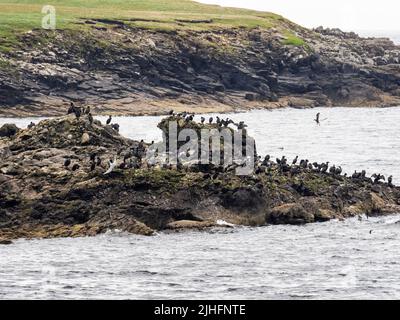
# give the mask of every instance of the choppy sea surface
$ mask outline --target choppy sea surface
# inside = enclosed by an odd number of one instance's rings
[[[339,299],[347,298],[364,299],[385,299],[400,298],[400,231],[400,215],[377,218],[350,219],[343,222],[338,221],[300,226],[271,226],[255,228],[216,229],[206,233],[190,232],[175,234],[158,234],[152,238],[113,232],[93,238],[36,240],[18,240],[8,246],[0,246],[0,299],[34,299],[45,298],[90,299],[94,298],[129,299]],[[221,115],[248,123],[250,133],[256,140],[258,152],[278,157],[285,155],[290,159],[296,155],[314,161],[327,161],[343,167],[346,172],[365,169],[370,174],[377,172],[393,176],[396,184],[400,182],[400,108],[373,109],[361,108],[321,108],[308,110],[288,109]],[[160,117],[117,117],[113,120],[121,125],[121,134],[137,139],[157,140],[162,137],[156,126]],[[0,119],[0,123],[13,122],[22,127],[37,119]],[[317,112],[321,112],[322,123],[319,127],[313,120]]]

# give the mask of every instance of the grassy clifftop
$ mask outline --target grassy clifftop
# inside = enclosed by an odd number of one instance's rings
[[[133,26],[161,29],[206,29],[220,27],[266,27],[279,26],[281,21],[286,21],[281,16],[271,13],[201,4],[190,0],[169,0],[165,1],[155,0],[75,0],[68,1],[55,0],[0,0],[0,37],[7,38],[15,33],[41,27],[41,20],[43,16],[41,10],[44,5],[53,5],[57,12],[57,28],[84,28],[79,22],[83,19],[120,19]]]

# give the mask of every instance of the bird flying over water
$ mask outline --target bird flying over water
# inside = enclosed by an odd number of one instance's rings
[[[320,113],[318,113],[317,112],[316,117],[314,120],[319,126],[320,124]]]

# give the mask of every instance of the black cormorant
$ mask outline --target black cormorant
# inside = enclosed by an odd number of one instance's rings
[[[35,123],[34,122],[30,122],[30,124],[26,127],[29,129],[33,128],[35,125]]]
[[[317,113],[316,118],[314,120],[319,126],[320,124],[320,113]]]
[[[64,164],[65,167],[69,167],[70,163],[71,165],[71,160],[69,159],[65,159]]]
[[[110,124],[112,120],[112,116],[109,116],[109,117],[106,122],[107,126],[108,125]]]

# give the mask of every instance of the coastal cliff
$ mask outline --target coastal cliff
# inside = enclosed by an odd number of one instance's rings
[[[337,29],[306,29],[276,15],[251,11],[252,22],[240,22],[251,13],[239,15],[225,15],[232,21],[238,21],[232,26],[216,21],[212,14],[204,15],[207,19],[170,19],[155,18],[146,11],[146,18],[77,18],[69,25],[53,31],[35,28],[25,32],[14,34],[12,44],[0,35],[0,116],[60,116],[70,102],[92,105],[96,114],[143,115],[162,114],[170,109],[202,112],[230,112],[260,108],[338,106],[382,107],[400,105],[400,47],[393,44],[392,40],[381,38],[363,38],[351,32],[343,32]],[[211,6],[199,5],[203,11],[210,10],[226,13],[224,8],[215,9]]]
[[[5,242],[18,238],[38,238],[91,236],[111,230],[120,230],[136,234],[149,235],[161,230],[200,229],[218,226],[220,221],[225,221],[224,225],[262,226],[269,224],[300,224],[340,219],[364,214],[372,215],[400,213],[400,188],[387,183],[375,181],[361,174],[355,177],[347,177],[337,171],[325,170],[323,165],[284,164],[270,160],[258,160],[253,174],[241,176],[221,166],[203,166],[194,164],[186,166],[152,165],[132,151],[142,147],[145,151],[150,144],[125,138],[110,125],[106,125],[85,115],[78,119],[72,114],[66,116],[45,120],[27,129],[9,131],[9,137],[0,138],[0,240]],[[201,124],[193,120],[181,121],[180,129],[187,127],[207,128],[212,127],[219,128],[216,124]],[[106,174],[109,158],[116,163],[111,173]],[[166,122],[174,120],[173,116],[164,119],[159,125],[162,129]]]

